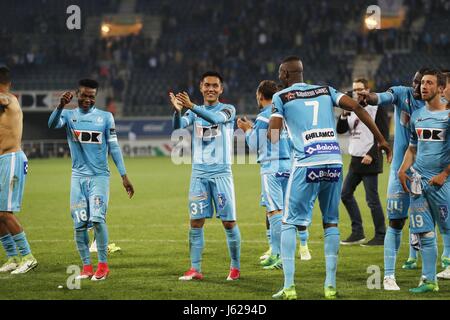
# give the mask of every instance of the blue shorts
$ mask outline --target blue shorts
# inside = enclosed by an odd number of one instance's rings
[[[410,195],[407,193],[405,193],[400,182],[398,178],[397,172],[391,169],[389,177],[388,189],[387,198],[387,211],[389,220],[402,219],[408,218],[408,211],[410,204]]]
[[[23,151],[17,151],[19,152],[10,153],[0,156],[0,211],[5,212],[20,212],[26,177],[28,170],[28,160]]]
[[[261,205],[267,208],[265,212],[282,211],[284,207],[284,196],[286,192],[288,180],[291,172],[279,172],[277,173],[263,174],[261,177]]]
[[[411,233],[423,233],[433,231],[435,230],[435,225],[437,224],[441,232],[448,232],[450,228],[449,208],[450,202],[450,183],[448,180],[442,187],[430,186],[427,184],[428,182],[423,180],[424,189],[422,195],[418,196],[411,196],[410,215],[410,227]]]
[[[290,176],[286,193],[285,202],[285,207],[283,215],[283,222],[287,224],[303,226],[307,227],[311,224],[312,220],[313,207],[317,198],[319,199],[319,204],[322,214],[323,223],[337,224],[339,220],[339,206],[343,179],[342,166],[334,164],[335,165],[325,165],[306,167],[296,167]]]
[[[192,177],[191,180],[189,194],[189,212],[191,220],[195,220],[207,218],[212,218],[215,210],[217,219],[218,217],[223,221],[236,221],[236,208],[233,176],[224,176],[223,177],[209,178],[204,178]]]
[[[72,177],[71,182],[71,186],[70,207],[75,229],[82,229],[91,226],[93,222],[101,223],[106,222],[106,216],[109,199],[109,177],[105,176],[93,176],[91,177]]]

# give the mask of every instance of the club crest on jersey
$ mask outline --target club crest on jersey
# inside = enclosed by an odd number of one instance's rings
[[[439,213],[439,217],[441,221],[442,222],[446,222],[448,219],[449,214],[448,213],[448,209],[447,205],[442,205],[438,207]]]
[[[318,183],[322,181],[329,182],[338,182],[340,178],[342,172],[342,168],[309,168],[307,169],[306,178],[306,182],[309,183]]]
[[[95,131],[79,130],[73,130],[73,135],[74,141],[77,141],[81,143],[94,144],[102,144],[102,132]]]
[[[416,133],[419,141],[445,141],[445,137],[446,131],[445,129],[427,128],[416,128]]]
[[[96,195],[95,197],[94,195],[93,201],[94,209],[99,210],[104,204],[103,197],[98,195]]]
[[[226,207],[227,200],[225,194],[221,193],[219,193],[218,196],[218,205],[219,209],[224,209],[225,205]]]

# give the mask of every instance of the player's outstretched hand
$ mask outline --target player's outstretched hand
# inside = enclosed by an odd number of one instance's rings
[[[177,99],[181,102],[182,106],[186,108],[191,109],[193,108],[194,104],[190,99],[190,98],[187,92],[181,92],[183,93],[178,93],[176,96]]]
[[[130,199],[133,197],[134,193],[134,188],[133,186],[126,175],[122,177],[123,183],[123,185]]]
[[[237,126],[245,132],[249,131],[248,130],[252,129],[253,125],[253,123],[245,117],[243,118],[245,119],[239,118],[237,120]]]
[[[385,151],[388,164],[389,163],[391,163],[392,159],[392,150],[388,142],[386,141],[383,142],[378,144],[378,148],[383,151]]]
[[[438,175],[432,177],[429,182],[429,185],[434,186],[442,187],[445,183],[448,177],[446,173],[444,172],[443,172]]]
[[[64,108],[68,103],[70,103],[73,98],[73,94],[69,91],[70,92],[66,92],[61,96],[60,100],[60,104],[59,106],[60,108]]]
[[[367,91],[362,91],[357,93],[357,100],[360,105],[364,107],[368,105],[368,100],[370,96],[370,93]]]
[[[173,93],[174,92],[170,92],[169,95],[171,103],[173,107],[176,111],[181,112],[183,108],[183,107],[181,103],[176,97]]]
[[[406,193],[410,193],[410,191],[407,185],[407,181],[408,179],[411,183],[412,182],[412,178],[407,175],[406,172],[402,171],[399,170],[397,174],[398,174],[398,177],[403,189]]]

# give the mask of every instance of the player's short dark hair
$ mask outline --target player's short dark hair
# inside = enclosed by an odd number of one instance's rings
[[[222,75],[218,72],[214,71],[208,71],[204,73],[203,73],[201,77],[201,83],[207,77],[215,77],[219,79],[221,83],[223,83],[223,79]]]
[[[357,83],[361,83],[363,84],[365,89],[368,89],[369,87],[369,83],[367,79],[363,78],[357,78],[352,82]]]
[[[440,86],[446,86],[447,78],[440,70],[436,69],[432,69],[425,71],[423,74],[423,76],[428,75],[436,76],[437,80],[437,85]]]
[[[442,69],[441,71],[444,75],[446,78],[447,83],[449,83],[450,81],[450,69]]]
[[[10,69],[4,66],[2,67],[0,67],[0,84],[7,84],[11,83],[11,74]]]
[[[289,56],[285,58],[282,62],[282,63],[286,63],[294,61],[301,61],[300,57],[293,55],[291,56]]]
[[[93,89],[97,89],[99,88],[99,84],[96,80],[90,79],[83,79],[79,81],[79,86],[81,87],[85,87]]]
[[[274,94],[278,91],[278,87],[276,83],[274,81],[268,80],[263,80],[259,85],[257,89],[257,92],[261,93],[265,100],[271,100]]]
[[[422,67],[416,72],[422,75],[424,75],[424,73],[430,70],[432,70],[428,67]]]

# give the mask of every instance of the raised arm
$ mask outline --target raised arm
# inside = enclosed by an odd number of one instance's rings
[[[70,92],[66,92],[61,96],[60,103],[57,107],[52,113],[48,121],[48,127],[51,129],[58,129],[64,127],[66,124],[66,120],[63,114],[64,107],[72,100],[73,96],[74,95]]]
[[[184,107],[190,110],[197,115],[210,123],[214,125],[228,122],[235,117],[235,112],[234,108],[225,108],[218,112],[209,111],[202,108],[194,104],[190,99],[189,95],[185,92],[177,94],[176,96],[183,106]]]

